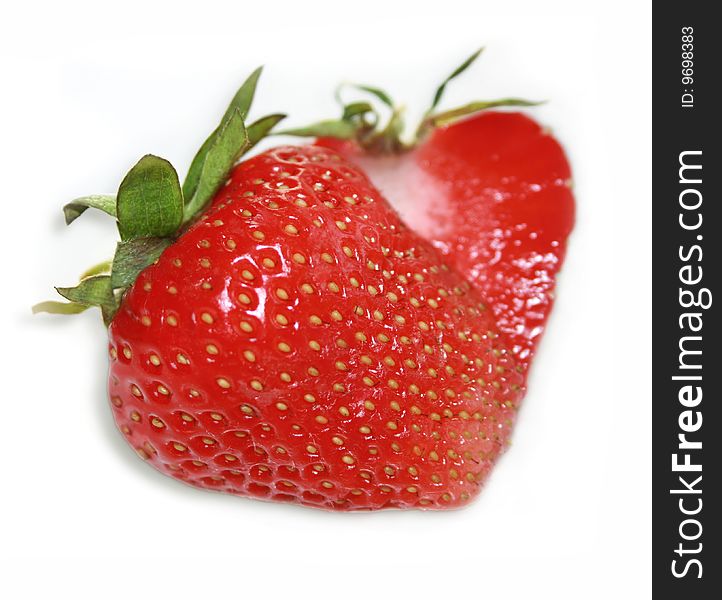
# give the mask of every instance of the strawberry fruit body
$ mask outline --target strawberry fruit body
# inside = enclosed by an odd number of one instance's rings
[[[450,508],[473,499],[507,440],[522,391],[522,378],[508,349],[500,343],[492,315],[479,295],[430,244],[408,229],[362,173],[327,149],[308,146],[276,148],[238,165],[205,214],[136,279],[110,324],[110,393],[116,422],[138,453],[163,472],[196,486],[238,494],[344,510],[395,507]]]
[[[241,158],[286,115],[273,114],[246,124],[260,69],[251,74],[235,95],[221,121],[196,154],[182,185],[169,161],[146,154],[125,176],[116,194],[80,197],[63,208],[69,225],[90,207],[115,217],[120,236],[113,259],[89,269],[74,288],[55,288],[68,302],[43,302],[33,310],[71,315],[97,305],[109,330],[109,394],[114,417],[123,435],[140,456],[163,473],[202,489],[336,510],[367,510],[391,507],[441,509],[460,507],[475,497],[507,443],[522,396],[531,355],[550,310],[554,284],[574,217],[568,166],[560,146],[532,120],[517,113],[476,112],[497,106],[530,104],[518,99],[476,103],[441,113],[433,112],[447,83],[472,64],[478,51],[442,84],[420,126],[413,147],[400,142],[401,114],[382,90],[360,86],[392,110],[387,127],[380,129],[377,111],[366,101],[346,105],[341,119],[285,132],[317,138],[316,145],[281,146],[239,163]],[[406,204],[400,217],[383,195]]]

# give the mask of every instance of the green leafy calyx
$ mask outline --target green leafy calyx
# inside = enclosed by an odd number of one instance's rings
[[[471,102],[463,106],[443,111],[437,110],[448,84],[468,69],[482,52],[483,48],[473,53],[447,77],[435,91],[431,104],[416,129],[410,142],[402,139],[405,128],[403,117],[403,108],[395,104],[390,95],[377,87],[353,84],[351,88],[369,95],[381,104],[389,115],[385,122],[381,120],[379,112],[371,102],[361,101],[345,103],[341,97],[341,92],[346,86],[341,86],[335,96],[343,108],[341,118],[321,121],[308,126],[284,130],[277,133],[306,137],[328,137],[346,140],[354,140],[369,153],[378,154],[399,153],[413,148],[435,128],[448,125],[458,120],[490,108],[512,106],[531,106],[539,103],[516,98],[508,98],[496,100]]]
[[[258,67],[246,80],[235,94],[221,121],[197,152],[182,185],[175,169],[167,160],[150,154],[144,156],[128,171],[115,195],[92,195],[75,199],[63,207],[66,223],[71,224],[88,209],[99,210],[116,219],[120,238],[113,258],[88,269],[75,287],[56,287],[57,292],[69,302],[46,301],[33,306],[33,313],[76,314],[94,306],[100,307],[106,325],[110,323],[126,290],[133,285],[140,272],[158,260],[162,252],[176,240],[202,213],[219,188],[225,183],[233,166],[246,152],[267,135],[286,116],[282,114],[269,114],[246,126],[246,121],[262,69]]]

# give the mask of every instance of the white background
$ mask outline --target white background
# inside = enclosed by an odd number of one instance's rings
[[[650,596],[650,293],[651,3],[613,0],[602,3],[564,2],[316,2],[87,2],[83,1],[16,3],[0,24],[2,201],[1,252],[0,434],[2,474],[0,593],[5,598],[270,598],[529,598],[644,598]],[[513,95],[551,100],[532,114],[552,128],[567,148],[575,172],[578,220],[560,282],[557,306],[537,359],[511,449],[501,460],[480,499],[466,510],[444,513],[332,514],[200,492],[164,477],[140,461],[115,430],[105,398],[105,333],[95,311],[73,318],[31,317],[30,305],[52,296],[51,284],[72,284],[82,269],[112,253],[114,230],[111,221],[90,213],[66,231],[59,207],[78,194],[114,191],[126,170],[145,152],[163,155],[184,172],[197,146],[214,125],[239,82],[258,64],[266,64],[253,115],[282,110],[291,112],[290,126],[337,114],[330,90],[344,78],[381,85],[408,104],[411,116],[422,111],[438,81],[482,43],[488,48],[481,61],[449,89],[445,107],[471,99]]]

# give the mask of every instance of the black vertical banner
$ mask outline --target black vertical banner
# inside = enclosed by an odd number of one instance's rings
[[[715,14],[716,3],[699,0],[680,2],[658,2],[653,5],[653,412],[653,598],[722,599],[722,536],[720,532],[722,461],[721,383],[722,377],[722,329],[719,316],[722,309],[722,210],[722,169],[721,136],[722,108],[715,92],[722,77],[720,44],[722,36]]]

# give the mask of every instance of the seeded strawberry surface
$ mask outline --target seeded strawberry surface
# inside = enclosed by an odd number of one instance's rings
[[[532,119],[520,113],[486,111],[448,126],[436,128],[413,150],[391,159],[369,155],[355,143],[328,138],[320,140],[321,144],[334,149],[361,166],[394,204],[399,204],[406,222],[435,245],[445,256],[481,293],[495,317],[501,334],[505,337],[519,364],[528,368],[552,308],[557,274],[564,260],[567,239],[573,227],[574,211],[570,168],[562,147],[551,134]]]
[[[326,148],[307,146],[276,148],[237,165],[208,211],[136,279],[110,325],[110,393],[115,419],[130,444],[157,469],[192,485],[235,494],[343,510],[395,507],[453,508],[472,500],[507,442],[524,385],[521,370],[497,330],[493,311],[441,253],[405,225],[361,171]]]

